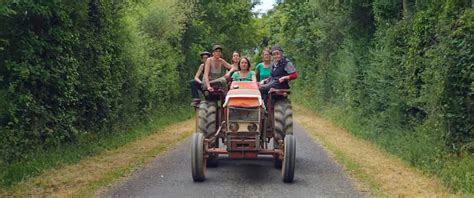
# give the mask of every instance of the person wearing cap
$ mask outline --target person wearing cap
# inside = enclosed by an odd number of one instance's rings
[[[204,70],[204,89],[210,91],[208,92],[213,92],[214,90],[213,86],[216,86],[223,90],[227,90],[227,81],[230,77],[230,74],[234,72],[236,69],[235,67],[227,62],[222,58],[221,59],[222,53],[222,47],[219,45],[214,45],[212,49],[212,57],[208,58],[205,63]],[[228,71],[223,77],[222,75],[222,67],[225,67]]]
[[[192,98],[193,98],[192,101],[191,106],[195,106],[199,105],[200,101],[199,95],[199,91],[202,87],[202,81],[200,80],[200,76],[202,75],[204,70],[204,66],[206,61],[211,55],[211,53],[210,53],[206,51],[200,53],[201,61],[201,63],[194,77],[195,78],[188,83],[190,83]]]
[[[290,89],[289,81],[296,79],[298,75],[294,66],[292,62],[283,56],[283,50],[278,46],[274,46],[271,50],[273,58],[273,62],[271,66],[270,76],[264,80],[264,84],[260,86],[260,90],[262,98],[265,102],[267,101],[268,93],[271,88],[280,89]]]

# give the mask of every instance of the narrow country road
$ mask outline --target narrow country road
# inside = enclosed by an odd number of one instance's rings
[[[224,156],[220,157],[219,168],[208,168],[206,174],[206,182],[196,183],[192,181],[190,162],[190,138],[178,144],[175,150],[171,150],[160,156],[145,168],[102,193],[101,197],[273,197],[359,197],[368,196],[356,189],[354,184],[337,164],[331,160],[323,149],[309,137],[301,126],[295,123],[294,132],[297,139],[297,152],[295,178],[294,184],[286,184],[282,182],[281,171],[273,167],[272,157],[261,157],[255,160],[231,160]]]

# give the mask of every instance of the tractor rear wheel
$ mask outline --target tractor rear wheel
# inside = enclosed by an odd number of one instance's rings
[[[204,137],[202,133],[194,133],[192,137],[191,161],[192,165],[192,172],[193,180],[196,182],[201,182],[205,180],[206,161],[204,157]]]
[[[273,142],[274,148],[278,148],[282,149],[282,145],[280,145],[279,141],[284,139],[286,135],[292,135],[293,133],[293,119],[292,114],[293,116],[291,102],[287,99],[283,99],[275,102],[274,107],[274,138]],[[282,161],[278,156],[274,156],[274,167],[277,168],[281,168],[282,166]]]
[[[217,127],[216,126],[217,105],[215,102],[203,101],[202,100],[199,107],[198,120],[197,132],[203,134],[205,138],[211,138],[216,132]],[[217,167],[218,165],[218,155],[214,154],[215,155],[209,155],[208,159],[207,160],[207,167]],[[212,142],[209,142],[208,148],[218,148],[219,146],[218,142],[219,140],[217,137],[216,140]]]
[[[294,136],[292,135],[286,135],[284,141],[284,155],[282,171],[283,181],[286,183],[292,183],[294,179],[295,166],[296,154],[296,140]]]

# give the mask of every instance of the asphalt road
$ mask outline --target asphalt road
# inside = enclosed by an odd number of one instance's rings
[[[291,197],[295,198],[306,197],[364,197],[368,196],[355,188],[354,181],[349,179],[338,165],[330,159],[324,150],[308,136],[300,125],[296,124],[294,130],[297,142],[295,179],[293,184],[282,183],[281,170],[273,168],[273,162],[271,157],[260,157],[255,160],[231,160],[224,156],[220,157],[219,167],[207,169],[205,182],[199,183],[193,182],[191,173],[190,152],[191,142],[190,138],[178,144],[175,149],[167,152],[159,156],[150,164],[130,177],[125,179],[101,194],[102,197],[212,197]]]

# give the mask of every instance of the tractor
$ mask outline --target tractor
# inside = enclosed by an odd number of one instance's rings
[[[282,177],[284,182],[289,183],[293,182],[295,169],[296,141],[293,132],[292,107],[288,98],[289,90],[277,89],[270,89],[267,104],[264,104],[257,83],[253,82],[232,82],[229,91],[216,89],[212,93],[206,92],[206,100],[202,101],[196,110],[197,114],[196,119],[196,130],[192,137],[191,159],[192,173],[193,180],[196,182],[201,182],[205,180],[206,167],[214,167],[218,166],[218,155],[227,155],[232,159],[251,159],[256,158],[261,155],[268,155],[273,156],[274,164],[275,168],[281,168]]]

